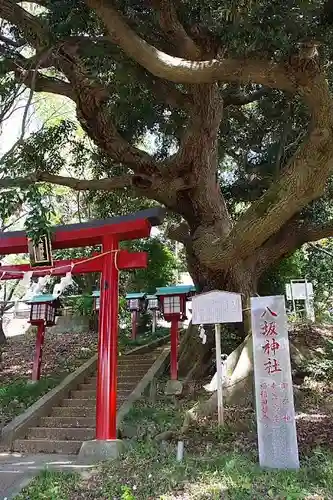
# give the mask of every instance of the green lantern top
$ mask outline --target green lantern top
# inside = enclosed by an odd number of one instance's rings
[[[174,295],[179,295],[195,293],[197,291],[196,290],[195,286],[191,285],[176,285],[174,286],[157,288],[156,293],[157,296]]]
[[[128,293],[125,298],[128,300],[135,299],[144,299],[146,294],[143,292],[140,292],[136,293]]]
[[[59,299],[59,297],[56,297],[50,294],[40,294],[35,296],[30,299],[26,300],[25,302],[29,304],[44,303],[50,303],[55,301]]]

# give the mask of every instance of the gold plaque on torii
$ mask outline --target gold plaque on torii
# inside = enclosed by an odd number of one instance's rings
[[[31,267],[46,266],[53,266],[52,251],[51,240],[49,235],[43,235],[36,244],[32,239],[28,238],[28,247],[30,262]]]

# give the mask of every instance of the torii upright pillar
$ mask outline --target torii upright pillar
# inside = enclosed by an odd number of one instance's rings
[[[117,266],[118,240],[114,237],[105,237],[103,241],[103,252],[111,252],[105,256],[101,279],[101,293],[100,297],[98,361],[97,389],[96,400],[96,440],[117,440],[117,427],[116,423],[117,413],[117,369],[118,347],[118,294],[119,272]]]

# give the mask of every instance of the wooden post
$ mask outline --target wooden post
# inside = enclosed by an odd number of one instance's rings
[[[218,421],[219,425],[223,425],[224,421],[223,408],[223,393],[222,370],[222,361],[221,356],[222,358],[221,349],[221,324],[215,324],[215,333],[216,355],[216,361],[217,383],[218,409]]]
[[[171,349],[170,358],[171,356],[170,365],[170,376],[171,380],[177,380],[178,376],[178,358],[177,360],[178,354],[178,319],[176,318],[177,319],[172,319],[171,324]]]
[[[138,311],[137,310],[134,310],[132,311],[131,312],[132,333],[132,340],[135,340],[137,336],[138,315]]]
[[[45,325],[44,321],[40,321],[38,324],[37,329],[36,344],[32,375],[32,382],[36,382],[41,379],[40,378],[41,370],[42,354],[43,346],[45,335]]]
[[[152,333],[155,333],[156,329],[157,317],[157,312],[154,308],[154,310],[152,310]]]

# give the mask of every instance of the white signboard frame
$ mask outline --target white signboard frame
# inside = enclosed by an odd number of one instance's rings
[[[192,324],[212,324],[235,323],[242,322],[243,320],[241,294],[215,290],[209,292],[193,296],[192,301]]]
[[[291,282],[286,285],[286,295],[288,300],[307,300],[313,298],[314,293],[313,288],[313,284],[305,280],[301,281],[291,280]]]
[[[260,465],[264,467],[283,469],[299,469],[299,461],[292,382],[287,320],[284,296],[271,296],[267,297],[251,297],[251,317],[253,341],[254,371],[258,438],[259,456]]]
[[[192,324],[202,325],[207,324],[215,324],[216,366],[218,406],[218,421],[221,426],[224,420],[223,413],[223,391],[221,349],[221,323],[237,323],[243,321],[241,294],[223,291],[215,290],[197,295],[192,298]]]

